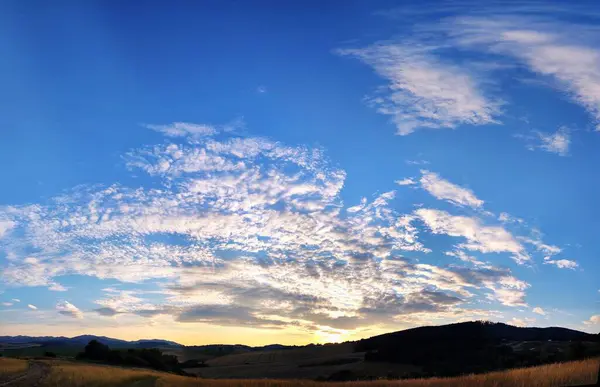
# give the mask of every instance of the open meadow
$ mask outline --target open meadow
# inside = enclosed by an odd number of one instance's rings
[[[28,364],[26,360],[17,359],[11,358],[0,358],[0,376],[12,374],[26,371],[28,367]]]
[[[473,375],[450,378],[439,378],[342,382],[320,382],[304,380],[242,379],[206,379],[182,376],[154,371],[81,363],[50,360],[29,360],[29,368],[43,369],[43,376],[35,375],[39,387],[106,387],[110,386],[133,387],[282,387],[447,387],[557,387],[592,383],[596,381],[599,362],[598,358],[586,360],[562,363],[477,375]],[[21,379],[1,385],[18,387],[27,385],[27,362],[23,360],[0,358],[0,377],[22,374]]]

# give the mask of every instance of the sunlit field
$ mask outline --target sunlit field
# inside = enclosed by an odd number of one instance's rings
[[[148,381],[151,386],[160,374],[151,371],[127,369],[116,367],[98,365],[72,364],[66,363],[52,362],[49,373],[42,383],[44,387],[48,386],[56,387],[63,386],[67,387],[92,386],[121,386],[138,385],[136,382]],[[145,384],[139,384],[141,387]]]
[[[25,371],[28,367],[27,361],[23,360],[10,358],[6,358],[2,357],[0,360],[0,375],[5,375],[17,373]]]
[[[128,369],[106,366],[75,364],[52,362],[50,372],[42,384],[43,387],[123,386],[190,387],[315,387],[339,387],[343,386],[360,387],[385,387],[389,386],[416,387],[542,387],[564,386],[592,383],[597,379],[598,359],[564,363],[478,375],[474,375],[454,378],[438,378],[391,381],[386,380],[351,382],[326,382],[283,380],[221,380],[193,378],[151,371]]]

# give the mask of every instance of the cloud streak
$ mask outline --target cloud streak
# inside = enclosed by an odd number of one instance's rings
[[[382,43],[359,49],[348,49],[338,50],[338,54],[356,57],[372,67],[388,84],[380,89],[378,93],[367,100],[379,113],[390,116],[397,129],[398,135],[408,135],[419,129],[452,129],[462,125],[483,125],[499,123],[496,117],[500,114],[501,101],[490,99],[483,94],[482,87],[475,76],[459,66],[444,62],[437,57],[432,48],[419,45],[408,45],[389,43]]]
[[[448,30],[453,41],[463,48],[477,49],[514,58],[534,73],[556,80],[556,86],[566,92],[574,102],[582,106],[592,116],[597,129],[600,122],[600,51],[588,44],[589,38],[598,32],[592,27],[570,24],[544,18],[505,15],[489,17],[467,16],[456,18],[449,23]]]
[[[433,196],[440,200],[444,200],[456,205],[469,207],[477,209],[482,207],[485,201],[478,199],[471,190],[461,187],[442,178],[438,174],[425,170],[421,170],[422,176],[420,180],[421,187]]]
[[[577,268],[579,266],[577,262],[571,260],[563,259],[554,260],[549,257],[545,257],[544,260],[544,264],[548,264],[553,265],[561,269],[569,269],[573,270]]]
[[[470,217],[452,215],[447,212],[441,210],[421,208],[415,211],[416,216],[435,234],[445,234],[454,237],[464,238],[466,241],[458,245],[459,248],[487,253],[499,253],[506,252],[512,254],[513,259],[518,263],[523,264],[531,259],[524,246],[509,232],[501,226],[484,226],[479,219]]]

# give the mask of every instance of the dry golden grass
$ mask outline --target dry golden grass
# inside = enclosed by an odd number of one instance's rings
[[[156,385],[158,387],[252,387],[550,387],[592,383],[596,380],[598,369],[598,360],[587,360],[583,361],[555,364],[543,366],[477,375],[453,378],[435,378],[397,381],[376,381],[327,383],[308,381],[262,380],[215,380],[193,379],[171,375],[159,378]]]
[[[498,372],[494,372],[482,375],[473,375],[454,378],[438,378],[391,381],[386,380],[358,382],[341,382],[327,383],[302,380],[199,379],[152,371],[95,365],[86,365],[73,363],[51,362],[50,374],[44,380],[42,387],[102,387],[106,386],[157,387],[553,387],[592,383],[596,381],[598,369],[598,359],[556,364]],[[27,363],[22,361],[11,367],[15,370],[27,368]]]
[[[105,386],[160,387],[552,387],[591,383],[596,381],[598,369],[598,359],[564,363],[476,375],[453,378],[438,378],[392,381],[338,382],[330,383],[296,380],[253,380],[199,379],[151,371],[126,369],[115,367],[60,363],[52,363],[50,374],[43,384],[43,387],[81,387],[86,386],[101,387]]]
[[[24,360],[10,358],[6,358],[2,357],[0,360],[0,375],[4,375],[16,373],[23,372],[28,369],[28,362]]]
[[[49,375],[43,380],[42,387],[86,387],[123,386],[137,385],[133,383],[140,382],[140,387],[145,385],[139,381],[156,379],[158,373],[150,371],[129,369],[107,366],[57,362],[47,362],[51,365]]]

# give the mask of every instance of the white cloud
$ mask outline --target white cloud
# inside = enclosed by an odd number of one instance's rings
[[[379,113],[392,116],[392,121],[396,124],[398,135],[407,135],[421,128],[454,128],[462,124],[481,125],[497,123],[495,116],[499,115],[500,102],[491,100],[485,97],[478,79],[461,67],[440,61],[428,48],[397,44],[377,44],[366,48],[338,50],[339,54],[355,56],[374,68],[377,73],[389,82],[379,95],[369,98],[369,103],[375,107]]]
[[[561,156],[568,156],[571,139],[570,131],[566,127],[562,127],[553,133],[549,133],[538,131],[533,131],[533,135],[527,135],[517,134],[516,137],[527,141],[527,148],[532,151],[540,149],[544,151],[557,154]]]
[[[558,246],[547,244],[540,239],[541,235],[537,235],[535,239],[527,237],[518,237],[519,240],[532,245],[536,248],[537,251],[541,252],[546,255],[545,259],[549,259],[552,256],[561,253],[562,249]]]
[[[421,180],[420,178],[421,187],[439,200],[445,200],[453,204],[461,206],[467,206],[473,208],[481,208],[485,202],[477,198],[475,194],[470,190],[459,186],[448,181],[442,178],[437,174],[423,169]]]
[[[416,210],[415,213],[433,233],[465,238],[466,242],[459,245],[460,248],[487,253],[499,253],[504,252],[511,253],[513,258],[517,263],[522,264],[530,260],[530,258],[525,249],[512,234],[502,227],[498,226],[484,226],[479,219],[463,216],[455,216],[441,210],[421,208]]]
[[[165,125],[144,125],[148,128],[162,133],[165,135],[172,137],[197,136],[209,136],[213,135],[217,133],[217,128],[211,125],[201,124],[196,124],[181,122],[176,122],[171,124]]]
[[[505,17],[464,17],[455,19],[450,30],[451,34],[461,46],[481,49],[504,55],[512,56],[525,65],[534,73],[553,78],[571,97],[573,101],[583,106],[594,119],[598,129],[600,122],[600,50],[586,43],[586,35],[592,35],[596,32],[581,25],[565,24],[542,19],[507,16]]]
[[[12,221],[8,220],[0,220],[0,238],[1,238],[7,234],[15,225],[16,224]]]
[[[67,301],[61,301],[56,304],[56,310],[61,314],[65,316],[71,317],[79,319],[83,318],[83,313],[76,306],[72,304]]]
[[[589,325],[600,325],[600,315],[592,315],[588,320],[584,321],[584,324]]]
[[[2,302],[2,305],[8,307],[13,305],[13,303],[9,302]]]
[[[20,299],[14,298],[11,300],[17,303],[21,302],[20,301]]]
[[[52,291],[56,291],[60,292],[67,291],[68,289],[62,285],[58,283],[51,283],[48,289]]]
[[[425,160],[405,160],[406,164],[411,165],[429,165],[430,163],[429,161]]]
[[[567,156],[568,154],[570,142],[570,134],[566,129],[562,128],[554,133],[548,133],[536,132],[537,135],[540,141],[540,143],[537,147],[548,152],[555,153],[561,156]]]
[[[37,310],[38,308],[34,305],[30,304],[26,305],[29,306],[27,307],[33,310]]]
[[[412,178],[406,178],[404,179],[395,181],[396,183],[397,184],[401,186],[414,185],[418,183]]]
[[[536,320],[533,318],[512,318],[512,319],[508,321],[508,324],[519,327],[523,327],[532,326],[532,325]]]
[[[524,220],[517,217],[515,217],[505,212],[503,212],[498,216],[498,220],[504,223],[515,223],[522,224],[526,222]]]
[[[479,266],[485,265],[485,263],[479,260],[474,257],[469,255],[465,252],[461,250],[454,250],[456,251],[451,251],[445,252],[446,255],[455,257],[459,259],[464,262],[468,262],[473,264]]]
[[[571,260],[563,259],[554,260],[549,257],[545,257],[544,260],[544,264],[549,264],[557,266],[558,268],[565,269],[571,269],[573,270],[579,266],[577,262]]]
[[[534,308],[533,308],[532,312],[540,315],[546,315],[546,312],[540,307],[536,307]]]

